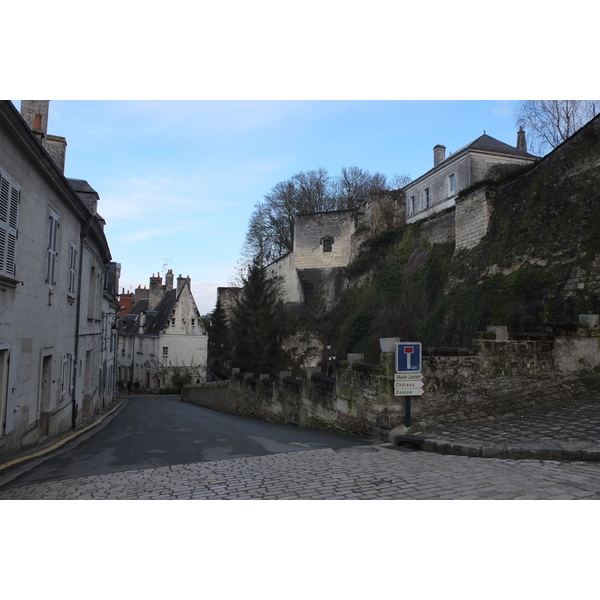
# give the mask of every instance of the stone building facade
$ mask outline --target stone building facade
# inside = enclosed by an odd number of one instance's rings
[[[294,224],[294,240],[293,251],[266,267],[268,276],[278,281],[282,298],[285,303],[302,303],[319,293],[322,298],[325,306],[330,308],[340,294],[343,281],[343,271],[351,260],[354,234],[356,229],[356,210],[342,210],[328,212],[297,215]]]
[[[460,192],[485,179],[490,175],[490,169],[503,165],[515,167],[534,163],[538,158],[526,152],[524,132],[520,131],[518,135],[517,147],[513,147],[485,134],[446,158],[446,147],[441,145],[434,146],[434,164],[433,168],[403,188],[406,200],[406,222],[410,224],[429,217],[437,213],[453,207]]]
[[[120,266],[113,262],[104,232],[104,221],[97,211],[98,194],[85,181],[66,179],[62,169],[65,160],[53,160],[52,137],[47,135],[49,101],[22,101],[20,114],[10,101],[1,101],[0,106],[0,167],[1,183],[0,210],[0,453],[10,453],[81,424],[113,399],[114,391],[117,301],[116,296]]]
[[[206,381],[208,337],[201,316],[192,294],[190,277],[179,276],[174,287],[174,273],[170,270],[166,273],[164,285],[160,274],[151,277],[148,288],[137,287],[130,311],[120,319],[119,332],[120,345],[118,354],[119,378],[123,384],[138,382],[144,391],[159,392],[161,388],[169,388],[175,375],[189,374],[194,382]]]

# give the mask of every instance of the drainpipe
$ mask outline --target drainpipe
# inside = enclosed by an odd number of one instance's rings
[[[77,367],[79,347],[80,329],[81,299],[82,278],[83,260],[83,254],[84,240],[87,236],[93,216],[89,216],[80,233],[80,252],[77,296],[75,334],[74,351],[74,362],[72,382],[72,428],[76,429],[78,408],[76,395],[77,385]]]

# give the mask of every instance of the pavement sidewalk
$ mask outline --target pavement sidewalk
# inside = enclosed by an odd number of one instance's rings
[[[487,458],[532,459],[563,461],[600,461],[600,399],[588,396],[553,406],[537,409],[520,414],[500,415],[466,423],[449,425],[408,435],[393,432],[389,441],[396,445],[418,448],[426,452]]]

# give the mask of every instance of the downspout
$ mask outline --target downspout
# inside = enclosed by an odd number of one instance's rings
[[[113,376],[111,384],[112,386],[111,394],[112,402],[116,401],[115,400],[115,392],[116,384],[118,380],[117,368],[117,355],[119,344],[118,321],[119,317],[120,309],[118,309],[116,314],[115,325],[116,326],[113,350],[114,350],[113,357]],[[111,332],[112,335],[112,329]]]
[[[72,428],[76,429],[78,408],[76,396],[77,370],[80,331],[81,297],[83,258],[83,250],[84,240],[87,236],[93,216],[90,215],[80,233],[80,251],[79,264],[78,283],[77,298],[76,319],[75,332],[74,355],[74,362],[72,382]]]

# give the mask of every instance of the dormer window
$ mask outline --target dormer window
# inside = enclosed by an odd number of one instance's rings
[[[321,243],[323,248],[323,252],[332,252],[332,247],[334,240],[332,237],[326,237],[321,240]]]

